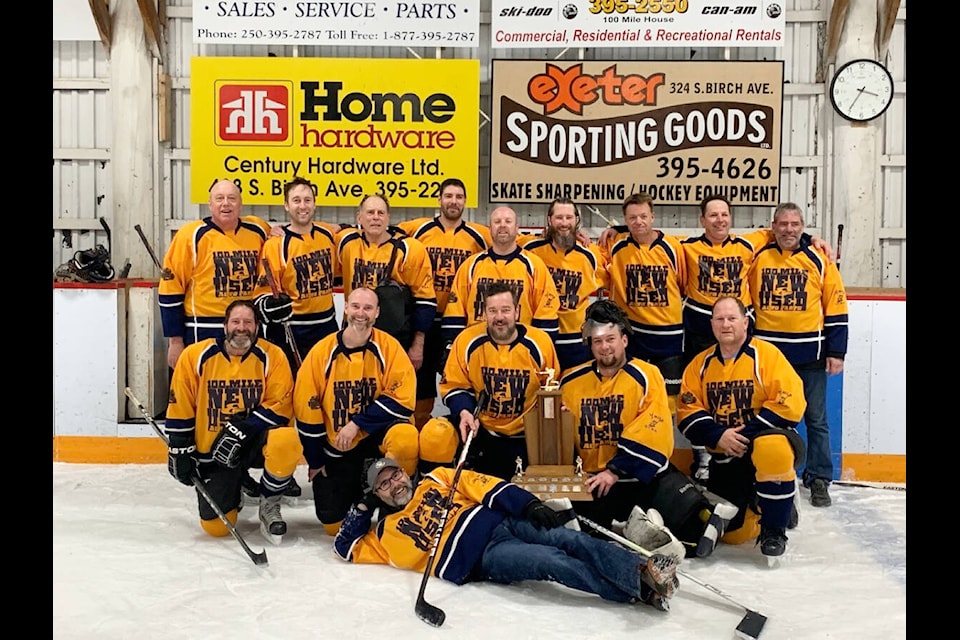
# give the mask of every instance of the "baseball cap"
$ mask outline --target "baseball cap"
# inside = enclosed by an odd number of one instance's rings
[[[367,473],[367,489],[374,490],[379,475],[382,470],[389,468],[401,468],[400,464],[393,459],[385,457],[374,461],[369,467]]]

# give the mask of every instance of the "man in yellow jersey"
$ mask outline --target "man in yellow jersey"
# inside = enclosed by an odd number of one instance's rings
[[[259,337],[256,310],[249,300],[237,300],[228,305],[220,337],[205,339],[187,346],[179,356],[170,384],[170,397],[166,412],[165,430],[169,438],[168,469],[171,475],[187,486],[193,486],[192,475],[196,468],[209,492],[230,522],[236,524],[241,496],[241,482],[250,467],[264,468],[259,484],[261,533],[271,542],[278,543],[288,527],[281,516],[280,501],[302,455],[302,448],[295,429],[291,426],[293,379],[287,359],[279,347]],[[212,508],[197,492],[202,529],[213,536],[227,536],[229,531]]]
[[[735,545],[757,537],[763,555],[774,560],[785,553],[787,540],[786,529],[790,521],[796,490],[796,461],[804,458],[804,443],[795,429],[806,407],[803,382],[786,358],[774,345],[748,333],[748,320],[745,307],[738,297],[719,298],[713,307],[712,323],[717,344],[699,353],[685,369],[678,404],[679,430],[694,444],[707,447],[713,453],[707,489],[738,506],[740,512],[717,538]]]
[[[489,228],[485,225],[464,220],[463,216],[466,200],[466,187],[459,178],[445,178],[440,184],[438,201],[439,214],[431,218],[419,218],[398,223],[397,227],[411,237],[421,242],[429,254],[437,303],[435,320],[425,334],[422,365],[417,371],[417,406],[414,421],[420,429],[431,416],[437,394],[437,377],[442,371],[442,365],[446,345],[441,334],[441,322],[458,268],[470,256],[490,248],[492,243]]]
[[[510,584],[530,580],[551,581],[616,603],[644,603],[666,612],[678,586],[675,558],[656,554],[646,558],[623,547],[560,525],[560,517],[531,493],[500,478],[463,470],[453,487],[454,469],[439,467],[416,483],[400,465],[386,457],[375,462],[368,471],[369,494],[351,508],[334,542],[334,552],[345,561],[360,564],[383,564],[424,573],[431,555],[432,544],[441,520],[445,519],[431,575],[460,585],[474,580]],[[453,491],[450,512],[444,513],[444,500]],[[382,515],[375,526],[371,526],[375,509]]]
[[[239,187],[228,179],[216,181],[210,191],[209,204],[210,216],[184,224],[173,237],[164,258],[163,269],[158,289],[158,298],[164,337],[168,339],[167,364],[173,369],[185,346],[206,338],[216,338],[222,334],[224,314],[227,307],[234,300],[252,298],[256,285],[261,248],[272,228],[256,216],[242,216],[242,199]]]
[[[842,373],[848,338],[848,307],[844,284],[835,263],[811,245],[804,231],[804,220],[799,206],[793,203],[782,203],[776,207],[772,226],[776,240],[761,249],[754,259],[749,276],[750,290],[756,315],[755,335],[777,346],[802,379],[807,405],[803,416],[807,434],[807,455],[802,477],[803,485],[811,490],[810,501],[814,507],[828,507],[832,502],[827,489],[834,477],[826,407],[827,376]]]
[[[542,238],[532,239],[524,244],[523,248],[541,258],[548,267],[558,292],[559,304],[558,314],[559,330],[554,340],[562,371],[589,360],[593,357],[584,343],[581,332],[586,310],[591,303],[591,296],[607,286],[607,275],[604,257],[596,244],[584,245],[578,238],[581,219],[579,208],[571,199],[557,198],[550,204],[547,214],[547,224]]]
[[[354,288],[348,296],[344,308],[345,328],[322,339],[306,356],[296,378],[293,407],[314,496],[316,515],[326,531],[334,536],[350,505],[363,495],[362,475],[367,463],[388,454],[413,474],[418,462],[418,433],[412,422],[416,380],[413,367],[402,346],[395,338],[373,327],[380,311],[377,295],[373,290],[363,286]]]
[[[519,315],[517,292],[509,282],[495,281],[486,286],[483,300],[484,322],[470,326],[454,339],[439,386],[442,399],[451,412],[449,416],[429,420],[420,431],[421,457],[426,471],[429,464],[452,464],[460,444],[465,441],[469,431],[476,432],[467,463],[474,470],[507,479],[515,473],[517,457],[522,458],[524,468],[528,460],[524,428],[524,415],[535,407],[541,383],[541,372],[559,367],[553,342],[546,332],[518,321]],[[489,399],[474,418],[478,396],[485,391]]]

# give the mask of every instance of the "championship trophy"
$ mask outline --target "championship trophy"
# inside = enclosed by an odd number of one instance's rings
[[[554,376],[556,372],[551,368],[538,373],[546,379],[537,393],[537,404],[524,417],[525,439],[529,463],[527,468],[523,470],[521,458],[517,457],[517,470],[511,481],[534,494],[541,500],[568,498],[572,501],[592,500],[592,495],[584,485],[586,478],[583,472],[581,459],[577,456],[573,465],[575,453],[575,431],[572,414],[561,410],[561,399],[559,385]]]

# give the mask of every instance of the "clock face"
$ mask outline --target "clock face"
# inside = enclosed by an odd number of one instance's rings
[[[892,102],[894,86],[893,79],[889,71],[882,64],[870,59],[852,60],[843,65],[835,74],[830,87],[830,95],[832,103],[839,114],[848,120],[860,122],[872,120],[882,114]]]

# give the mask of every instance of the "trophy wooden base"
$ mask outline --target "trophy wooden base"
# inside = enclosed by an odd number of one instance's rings
[[[572,501],[587,501],[592,500],[592,494],[583,484],[586,478],[583,473],[577,474],[574,465],[530,465],[521,473],[516,474],[513,478],[512,482],[531,492],[541,500],[545,500],[557,498],[568,498]]]

